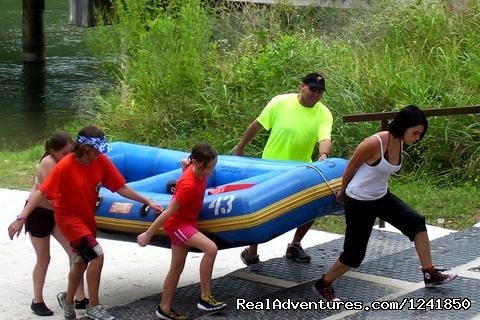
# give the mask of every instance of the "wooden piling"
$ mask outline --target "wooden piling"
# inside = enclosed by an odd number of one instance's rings
[[[70,23],[74,25],[86,27],[96,26],[95,14],[99,13],[104,15],[103,19],[108,18],[109,11],[111,10],[112,5],[110,0],[70,0]]]
[[[45,0],[23,0],[22,19],[23,17],[23,35],[22,39],[23,43],[23,62],[45,62],[45,47],[44,24],[43,19],[45,8]]]
[[[93,14],[93,1],[89,0],[70,0],[70,23],[74,25],[80,26],[87,27],[93,26],[95,22]]]

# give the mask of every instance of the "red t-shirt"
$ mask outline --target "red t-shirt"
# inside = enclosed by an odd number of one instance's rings
[[[124,186],[126,181],[108,157],[103,154],[87,165],[79,163],[74,153],[68,155],[59,162],[38,189],[50,200],[53,200],[55,217],[56,223],[67,240],[71,242],[89,234],[96,235],[96,229],[95,212],[100,184],[114,192]]]
[[[199,216],[203,203],[204,194],[207,186],[207,178],[200,180],[193,172],[193,165],[190,165],[185,171],[178,181],[175,187],[175,191],[173,197],[180,205],[180,208],[168,218],[163,227],[165,231],[171,233],[183,225],[192,225],[197,227],[198,216]]]

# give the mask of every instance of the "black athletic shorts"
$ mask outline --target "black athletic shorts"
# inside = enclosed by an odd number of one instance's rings
[[[52,234],[55,225],[54,214],[53,210],[40,207],[36,207],[27,218],[25,222],[25,232],[29,232],[31,236],[41,238],[46,237]]]

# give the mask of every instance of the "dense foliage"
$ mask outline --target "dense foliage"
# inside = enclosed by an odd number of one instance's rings
[[[118,82],[116,90],[108,94],[99,95],[96,104],[89,107],[95,110],[94,122],[105,129],[113,140],[124,140],[186,150],[197,140],[208,140],[223,153],[227,153],[239,140],[248,124],[254,119],[272,96],[280,93],[297,91],[301,76],[311,71],[321,70],[327,77],[327,91],[323,100],[334,114],[334,154],[347,158],[361,139],[377,130],[379,123],[342,123],[342,116],[348,114],[397,110],[408,103],[427,108],[480,105],[480,5],[477,0],[455,8],[444,2],[419,1],[408,5],[393,5],[385,2],[375,7],[360,7],[352,9],[315,8],[311,7],[295,8],[286,4],[269,7],[244,6],[241,10],[208,6],[197,0],[113,0],[116,14],[113,23],[93,30],[89,42],[96,51],[112,57],[108,66],[117,76]],[[480,179],[480,115],[431,118],[429,131],[424,142],[408,150],[407,172],[415,167],[419,173],[426,174],[441,182],[462,180],[477,183]],[[266,134],[254,138],[247,152],[252,156],[260,155]]]

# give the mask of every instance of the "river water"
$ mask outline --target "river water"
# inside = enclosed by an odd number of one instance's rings
[[[95,88],[106,88],[109,84],[109,78],[101,68],[99,59],[87,51],[84,39],[86,28],[70,25],[69,20],[69,0],[46,0],[44,18],[46,45],[45,51],[46,61],[45,66],[24,65],[22,61],[22,1],[16,0],[1,0],[0,19],[0,150],[15,150],[27,148],[35,144],[40,143],[54,130],[63,128],[65,124],[78,117],[85,94]]]

